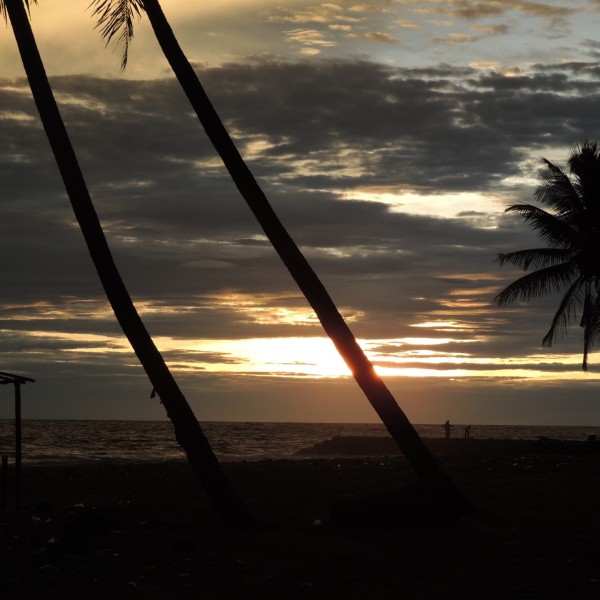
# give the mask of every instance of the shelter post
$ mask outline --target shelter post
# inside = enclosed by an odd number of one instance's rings
[[[22,448],[21,408],[21,383],[19,380],[15,380],[14,384],[15,390],[15,509],[20,509],[21,501],[21,470]]]

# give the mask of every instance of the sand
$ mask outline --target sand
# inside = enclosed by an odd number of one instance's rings
[[[600,444],[521,442],[482,440],[434,440],[429,443],[439,462],[479,511],[460,518],[446,519],[437,512],[401,520],[393,526],[333,526],[329,523],[330,507],[347,499],[391,493],[415,480],[404,458],[387,455],[372,457],[346,455],[326,459],[313,456],[292,460],[229,463],[224,466],[235,487],[261,521],[269,524],[245,530],[221,526],[185,461],[136,464],[112,462],[66,466],[26,466],[23,475],[23,509],[0,512],[0,598],[152,599],[191,598],[329,598],[357,599],[376,598],[524,598],[600,598]]]

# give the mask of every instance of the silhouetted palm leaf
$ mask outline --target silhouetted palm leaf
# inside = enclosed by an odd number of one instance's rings
[[[540,175],[540,185],[534,193],[534,197],[538,202],[547,206],[555,210],[560,214],[565,214],[574,212],[582,209],[582,201],[568,176],[557,166],[545,159],[542,160],[546,164],[546,168]]]
[[[571,264],[567,263],[562,264],[537,270],[518,279],[505,288],[502,292],[497,295],[495,299],[501,306],[512,303],[518,300],[527,301],[561,289],[566,285],[571,285],[575,272]]]
[[[596,143],[585,142],[574,151],[569,160],[569,167],[570,171],[575,178],[574,187],[582,199],[588,209],[592,209],[595,212],[599,212],[600,207],[593,197],[597,193],[600,188],[600,157]]]
[[[133,22],[135,18],[140,18],[141,14],[144,9],[142,0],[93,0],[89,6],[94,8],[92,15],[98,19],[97,27],[100,28],[100,33],[105,40],[107,45],[114,43],[115,49],[121,51],[121,69],[124,70],[127,66],[129,46],[130,41],[133,36]]]
[[[582,289],[584,281],[582,277],[578,277],[572,284],[564,295],[557,311],[555,314],[550,328],[544,337],[542,343],[545,346],[549,346],[566,332],[570,323],[576,318],[577,311],[583,304],[583,295],[586,291]]]
[[[543,339],[543,344],[549,346],[565,332],[581,313],[580,324],[584,331],[583,369],[587,370],[588,353],[600,337],[600,152],[596,143],[586,141],[572,150],[568,163],[570,175],[544,158],[545,169],[541,173],[539,186],[534,194],[534,199],[550,210],[546,210],[531,204],[517,204],[509,207],[506,211],[519,213],[526,223],[548,244],[549,248],[523,250],[499,255],[496,260],[501,266],[508,263],[527,271],[533,269],[530,273],[512,283],[496,296],[496,301],[502,306],[519,300],[524,301],[566,288],[549,330]]]
[[[541,248],[537,249],[531,249],[502,254],[499,254],[496,260],[501,266],[508,263],[524,270],[532,268],[537,269],[553,266],[569,260],[573,255],[573,251],[568,249],[546,248]]]
[[[0,14],[4,19],[6,23],[7,21],[7,17],[6,8],[4,2],[4,0],[0,0]],[[28,11],[30,10],[30,2],[34,4],[37,4],[37,0],[23,0],[24,3]]]
[[[579,244],[580,240],[577,230],[572,227],[569,222],[556,215],[530,204],[517,204],[507,208],[505,212],[516,212],[520,214],[528,225],[545,241],[552,247],[562,247]]]

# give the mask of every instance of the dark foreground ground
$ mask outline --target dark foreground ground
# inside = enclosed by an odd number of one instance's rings
[[[329,522],[330,506],[344,499],[392,492],[414,481],[406,462],[399,457],[321,459],[312,457],[296,460],[225,464],[235,488],[266,526],[243,530],[221,526],[185,462],[154,464],[105,463],[66,467],[27,467],[24,473],[23,510],[0,512],[0,598],[152,599],[190,598],[365,599],[369,598],[548,599],[600,598],[600,454],[598,446],[584,443],[496,442],[481,440],[438,440],[430,443],[441,465],[478,509],[477,514],[447,519],[442,509],[430,509],[393,524],[332,526]]]

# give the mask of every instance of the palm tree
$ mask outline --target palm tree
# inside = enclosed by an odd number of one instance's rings
[[[227,523],[250,523],[253,519],[247,508],[234,493],[229,481],[223,473],[197,420],[140,318],[119,273],[113,259],[49,83],[28,18],[29,0],[0,0],[0,14],[9,17],[36,105],[74,211],[92,259],[104,289],[118,321],[139,359],[173,423],[176,437],[219,516]]]
[[[265,195],[241,156],[174,35],[158,0],[92,0],[93,15],[98,17],[98,25],[107,43],[114,42],[123,49],[121,67],[126,67],[130,40],[133,34],[133,20],[146,12],[160,46],[207,134],[241,194],[258,221],[267,237],[318,317],[322,325],[351,371],[358,384],[411,465],[421,481],[452,487],[433,457],[367,358],[323,285],[271,207]]]
[[[545,159],[540,182],[533,198],[546,209],[532,204],[515,204],[505,210],[519,214],[548,246],[518,251],[499,255],[496,260],[501,265],[508,263],[530,272],[509,285],[494,298],[502,306],[521,300],[525,301],[559,291],[564,292],[549,329],[543,339],[543,346],[550,346],[564,334],[570,324],[578,319],[583,331],[583,371],[588,370],[588,354],[600,335],[600,150],[595,142],[586,141],[572,150],[568,163],[570,176],[559,167]]]

